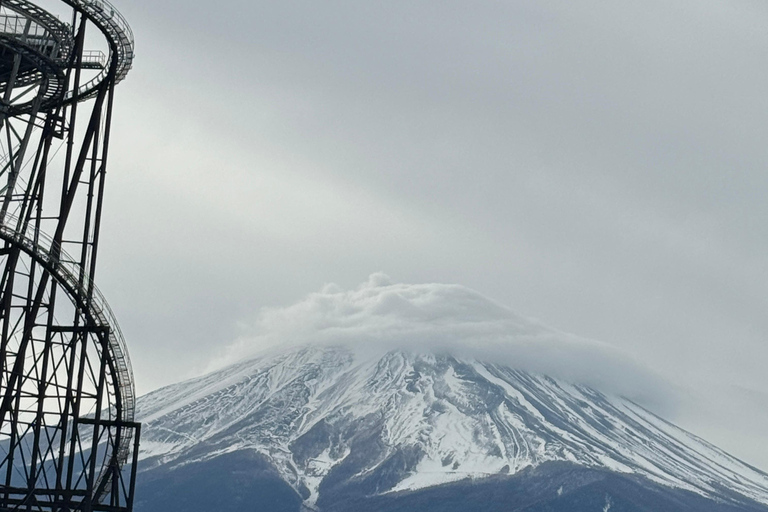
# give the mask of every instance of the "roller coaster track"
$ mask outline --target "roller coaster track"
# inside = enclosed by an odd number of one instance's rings
[[[18,21],[31,21],[35,26],[31,28],[34,35],[20,38],[15,36],[24,35],[24,27],[21,23],[9,24],[6,16],[5,27],[0,19],[0,37],[5,43],[23,47],[22,51],[37,64],[37,69],[54,85],[49,87],[42,110],[54,105],[64,89],[62,82],[63,70],[77,64],[73,49],[75,39],[70,26],[28,0],[3,0],[1,5],[18,14]],[[64,103],[83,101],[96,95],[100,84],[109,77],[116,84],[124,79],[132,67],[134,56],[134,40],[132,31],[126,20],[108,0],[93,0],[83,1],[63,0],[96,26],[105,37],[109,47],[107,62],[98,74],[74,90],[65,91]]]
[[[119,414],[126,421],[133,421],[135,409],[135,390],[130,360],[123,336],[115,316],[106,300],[94,283],[80,278],[81,270],[76,260],[68,254],[49,236],[41,232],[21,232],[12,227],[22,224],[17,218],[7,214],[0,222],[0,239],[22,250],[44,267],[65,290],[83,312],[88,323],[97,330],[102,330],[108,333],[108,343],[110,358],[108,362],[112,367],[113,372],[117,377],[115,385],[119,399],[116,405]],[[127,452],[121,454],[121,463],[126,462]]]
[[[125,19],[108,0],[61,0],[59,6],[71,25],[31,0],[0,0],[0,512],[19,510],[35,512],[91,511],[128,512],[132,510],[140,426],[134,422],[135,394],[131,364],[121,331],[106,300],[94,283],[114,91],[130,70],[134,59],[134,35]],[[85,50],[87,32],[103,35],[102,50]],[[75,122],[85,116],[85,124]]]
[[[111,54],[109,59],[110,66],[84,85],[80,86],[77,92],[71,95],[66,99],[78,101],[95,96],[99,84],[109,76],[113,75],[115,84],[122,81],[130,70],[132,66],[134,55],[134,42],[132,30],[124,18],[111,3],[106,0],[99,0],[79,1],[65,0],[65,2],[81,12],[97,26],[108,40]]]

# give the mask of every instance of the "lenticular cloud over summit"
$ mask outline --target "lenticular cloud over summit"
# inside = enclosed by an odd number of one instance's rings
[[[394,284],[385,274],[376,273],[354,290],[345,290],[331,284],[288,307],[263,309],[247,329],[248,333],[233,343],[216,367],[286,348],[304,345],[342,345],[373,357],[392,350],[416,352],[446,353],[458,357],[488,361],[585,385],[630,398],[651,406],[661,406],[669,392],[659,378],[610,345],[559,331],[534,320],[524,318],[502,305],[473,290],[459,285],[437,284]]]
[[[142,443],[142,478],[157,511],[169,509],[161,499],[172,489],[195,490],[219,485],[236,499],[228,510],[240,510],[245,502],[285,504],[282,511],[424,511],[430,503],[453,504],[451,510],[553,510],[575,512],[615,509],[703,512],[768,511],[768,476],[648,411],[647,404],[658,410],[659,382],[608,345],[569,335],[524,318],[480,294],[462,286],[438,284],[396,284],[377,273],[353,291],[330,285],[289,307],[264,310],[255,318],[251,333],[231,348],[230,357],[241,361],[209,374],[155,391],[140,400],[136,415],[147,425]],[[257,349],[268,352],[242,362]]]

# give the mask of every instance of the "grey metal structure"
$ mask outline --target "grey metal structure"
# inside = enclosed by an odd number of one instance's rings
[[[114,89],[130,70],[133,58],[133,35],[125,19],[107,0],[0,0],[0,511],[128,511],[132,510],[140,425],[134,422],[135,392],[128,353],[114,315],[94,283],[99,242]]]

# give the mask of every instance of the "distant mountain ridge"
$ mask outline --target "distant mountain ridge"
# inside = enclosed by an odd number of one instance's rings
[[[276,510],[350,511],[355,510],[449,511],[492,510],[552,510],[757,511],[768,512],[768,475],[667,422],[630,401],[556,379],[482,361],[437,354],[396,351],[368,357],[344,346],[312,346],[240,363],[208,375],[150,393],[139,400],[137,416],[144,424],[137,512],[168,510],[165,500],[175,491],[192,500],[186,510]],[[211,493],[219,497],[215,504],[204,504]]]

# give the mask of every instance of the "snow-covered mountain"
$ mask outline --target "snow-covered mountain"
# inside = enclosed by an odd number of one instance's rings
[[[168,496],[185,488],[186,510],[209,510],[205,496],[216,493],[218,510],[426,510],[549,510],[768,511],[768,476],[655,415],[630,400],[503,364],[444,353],[395,350],[388,352],[359,351],[345,346],[319,345],[294,348],[227,367],[214,373],[156,391],[140,399],[137,416],[144,424],[137,512],[177,509],[179,503]]]

